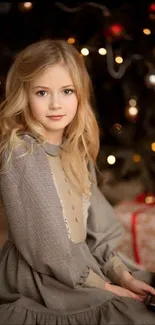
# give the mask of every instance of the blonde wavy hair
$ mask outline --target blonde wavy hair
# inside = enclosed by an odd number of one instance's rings
[[[51,66],[60,63],[64,63],[68,69],[75,86],[78,102],[78,107],[76,115],[72,121],[65,129],[64,134],[66,141],[64,142],[61,156],[63,166],[66,170],[66,172],[71,179],[74,174],[74,183],[76,179],[76,186],[85,193],[88,194],[89,190],[89,186],[90,174],[88,168],[88,161],[95,163],[99,148],[99,130],[97,121],[91,105],[92,97],[92,84],[82,57],[73,45],[68,44],[65,40],[56,40],[46,39],[32,44],[28,46],[17,55],[8,73],[6,81],[6,98],[0,107],[0,158],[7,149],[9,153],[8,163],[10,159],[14,148],[18,144],[22,144],[23,142],[21,135],[27,133],[33,136],[41,143],[45,142],[44,133],[44,128],[32,115],[29,106],[27,93],[30,82],[46,69]],[[71,168],[68,168],[69,163]]]

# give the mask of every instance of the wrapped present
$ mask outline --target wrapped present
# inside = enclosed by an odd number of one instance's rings
[[[116,216],[123,225],[125,230],[122,239],[117,248],[117,252],[118,251],[133,261],[142,268],[146,270],[154,272],[155,270],[155,195],[147,194],[142,194],[134,201],[125,201],[119,204],[115,207]]]

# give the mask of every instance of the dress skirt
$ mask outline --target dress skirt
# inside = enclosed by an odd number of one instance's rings
[[[0,325],[67,325],[127,325],[131,324],[140,325],[155,325],[155,313],[148,310],[144,304],[131,298],[116,296],[103,303],[93,308],[93,307],[83,311],[79,311],[75,313],[70,313],[62,315],[53,315],[53,312],[36,302],[28,298],[23,297],[15,302],[8,304],[4,304],[0,306]]]

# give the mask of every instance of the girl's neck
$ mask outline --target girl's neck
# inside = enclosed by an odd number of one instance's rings
[[[50,144],[57,145],[61,145],[62,144],[62,140],[60,141],[56,141],[47,139],[47,142]]]
[[[63,134],[59,134],[61,133],[57,134],[45,134],[45,137],[47,141],[49,144],[58,145],[62,144],[62,142]]]

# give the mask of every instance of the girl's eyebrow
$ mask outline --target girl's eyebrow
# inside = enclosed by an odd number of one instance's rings
[[[43,86],[38,86],[40,85],[33,87],[33,89],[39,88],[44,89],[51,89],[49,87]]]
[[[38,86],[40,85],[33,87],[33,89],[39,88],[44,89],[45,89],[49,90],[50,88],[51,87],[43,86]],[[74,85],[64,85],[66,86],[62,86],[61,89],[67,88],[70,87],[74,87]]]
[[[74,87],[73,83],[72,85],[66,85],[61,87],[61,89],[69,87]]]

